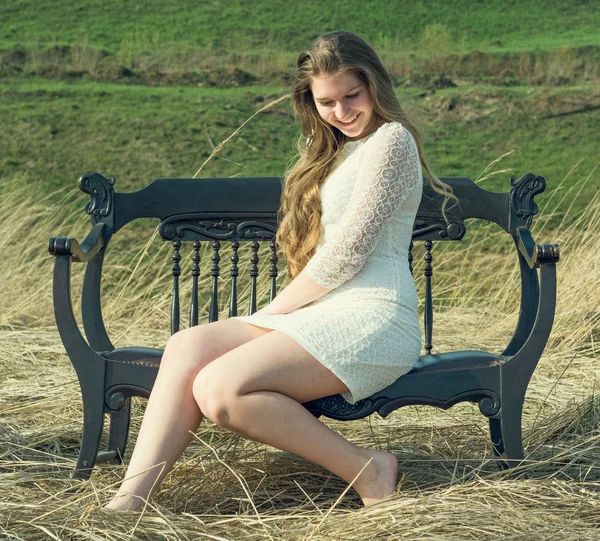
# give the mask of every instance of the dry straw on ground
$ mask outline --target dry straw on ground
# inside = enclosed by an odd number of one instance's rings
[[[0,301],[0,538],[17,540],[56,539],[290,540],[445,539],[597,539],[600,526],[600,403],[595,388],[599,380],[600,292],[600,196],[596,195],[579,217],[565,212],[563,223],[551,231],[546,225],[548,217],[576,197],[580,187],[594,177],[595,170],[566,189],[558,185],[532,228],[537,242],[559,242],[563,256],[558,266],[558,303],[554,331],[527,393],[524,416],[526,465],[517,471],[500,472],[491,457],[485,420],[474,405],[464,403],[444,412],[427,407],[406,407],[381,420],[378,416],[348,423],[322,420],[358,445],[389,450],[397,455],[401,474],[398,498],[365,510],[353,489],[327,471],[299,457],[241,437],[204,420],[194,441],[141,515],[102,510],[121,481],[126,466],[101,464],[86,483],[70,479],[77,455],[82,421],[79,387],[54,325],[51,294],[51,259],[44,247],[49,235],[83,236],[88,228],[81,198],[75,191],[61,191],[62,209],[32,198],[25,189],[16,189],[2,197],[0,235],[2,294]],[[435,248],[435,347],[437,351],[474,348],[500,352],[513,332],[518,312],[518,269],[505,234],[492,228],[482,228],[456,247],[446,245]],[[109,330],[118,346],[137,344],[162,347],[168,337],[169,251],[153,234],[155,225],[142,225],[114,240],[104,271],[113,278],[102,293]],[[134,403],[132,437],[135,441],[145,401]],[[76,268],[73,278],[75,292],[81,285],[81,269]],[[155,263],[163,260],[165,273],[157,276]],[[146,232],[149,242],[140,244],[135,235]],[[264,271],[269,258],[260,259]]]

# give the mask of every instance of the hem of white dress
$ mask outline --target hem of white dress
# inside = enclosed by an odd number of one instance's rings
[[[239,319],[245,322],[256,326],[268,328],[282,332],[288,335],[295,340],[314,357],[324,366],[329,370],[348,387],[349,391],[345,392],[339,393],[346,401],[353,405],[356,404],[357,400],[355,400],[350,386],[343,376],[337,372],[334,368],[330,366],[321,359],[321,352],[314,349],[312,344],[306,340],[304,336],[286,326],[282,327],[277,323],[270,323],[262,325],[259,323],[253,323],[247,319],[255,319],[261,321],[265,320],[259,316],[233,316],[228,319]]]

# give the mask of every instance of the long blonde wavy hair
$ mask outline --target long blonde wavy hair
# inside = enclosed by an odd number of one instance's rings
[[[450,186],[437,178],[429,168],[422,148],[421,133],[407,117],[394,92],[390,77],[376,53],[367,42],[352,32],[336,31],[322,35],[315,40],[309,49],[299,54],[297,61],[297,75],[292,87],[291,97],[294,115],[301,123],[301,135],[297,143],[299,159],[285,171],[282,181],[281,203],[278,215],[279,222],[276,235],[276,244],[282,248],[288,264],[288,275],[291,280],[299,274],[313,255],[323,232],[321,224],[322,207],[320,189],[332,171],[335,163],[348,137],[338,129],[328,123],[319,115],[312,94],[310,84],[314,78],[334,75],[341,72],[349,72],[357,76],[365,83],[372,101],[374,115],[378,115],[387,122],[397,121],[410,131],[416,142],[422,167],[427,174],[431,188],[444,196],[442,211],[445,219],[445,206],[450,198],[457,200]]]

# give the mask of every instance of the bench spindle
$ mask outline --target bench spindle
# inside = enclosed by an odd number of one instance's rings
[[[277,251],[277,246],[275,240],[273,240],[270,245],[271,254],[270,255],[270,260],[271,264],[269,274],[271,280],[270,283],[270,302],[272,302],[277,294],[276,287],[276,281],[278,274],[277,264],[278,260]]]
[[[424,270],[426,293],[424,317],[425,335],[425,349],[427,354],[431,354],[432,346],[432,335],[433,317],[432,298],[431,277],[433,273],[432,264],[431,266],[432,258],[431,251],[432,245],[432,241],[427,239],[424,243],[426,251],[424,256],[425,264]]]
[[[412,240],[411,241],[409,246],[408,257],[409,269],[411,273],[411,276],[413,273],[413,265],[412,267],[413,257],[412,251],[414,244]]]
[[[211,303],[209,315],[209,322],[213,322],[218,320],[218,279],[220,275],[220,268],[219,266],[220,256],[219,252],[220,248],[220,241],[216,240],[212,242],[213,250],[212,260],[213,264],[211,268],[212,284],[211,299]]]
[[[233,254],[231,258],[232,263],[231,270],[231,291],[230,298],[229,317],[237,317],[237,307],[238,303],[237,294],[237,278],[239,274],[238,264],[239,258],[238,252],[239,246],[239,241],[232,241]]]
[[[173,251],[173,265],[172,267],[173,283],[171,313],[171,334],[175,334],[179,330],[180,320],[179,288],[179,277],[181,273],[181,269],[179,264],[181,257],[180,252],[181,242],[177,240],[173,242],[174,253]]]
[[[258,254],[258,250],[260,246],[259,242],[254,239],[251,244],[252,254],[251,259],[251,263],[252,263],[250,272],[251,280],[250,302],[249,305],[249,315],[252,315],[257,309],[257,305],[256,286],[258,274],[258,265],[259,259]]]
[[[193,260],[191,275],[192,273],[192,290],[190,312],[190,327],[198,325],[198,282],[200,271],[200,256],[199,252],[201,244],[197,240],[193,242],[193,247],[192,262]]]

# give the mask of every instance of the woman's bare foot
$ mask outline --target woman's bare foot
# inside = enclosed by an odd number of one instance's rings
[[[353,486],[357,491],[366,507],[395,495],[397,494],[396,485],[396,479],[398,467],[398,463],[396,458],[393,454],[383,451],[376,450],[368,452],[372,460],[364,470]]]
[[[143,507],[145,502],[142,498],[128,494],[118,494],[103,508],[106,509],[118,510],[133,511],[139,511]]]

